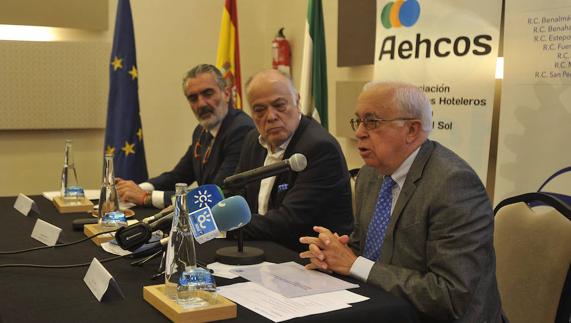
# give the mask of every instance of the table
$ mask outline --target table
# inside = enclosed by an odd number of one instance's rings
[[[139,268],[129,264],[134,259],[120,259],[102,264],[115,278],[126,299],[98,302],[83,281],[87,267],[66,269],[15,268],[0,268],[0,322],[6,323],[19,322],[168,322],[168,319],[143,299],[143,286],[158,284],[163,280],[151,280],[159,265],[160,259],[156,258]],[[0,220],[2,232],[0,236],[0,251],[24,249],[43,245],[29,236],[38,217],[63,229],[59,242],[71,242],[85,237],[82,232],[72,230],[71,220],[88,216],[84,213],[59,214],[49,200],[41,196],[31,196],[40,209],[40,215],[31,213],[27,218],[13,208],[16,197],[0,197]],[[347,281],[358,283],[360,287],[351,291],[372,299],[354,305],[350,308],[291,320],[296,322],[417,322],[417,316],[413,307],[406,301],[377,288],[343,277]],[[100,260],[113,257],[89,241],[76,245],[13,255],[0,255],[0,263],[69,264],[89,262],[95,257]],[[279,245],[268,241],[247,241],[246,245],[264,249],[268,261],[279,263],[293,260],[303,264],[297,253]],[[235,242],[217,238],[202,245],[196,244],[198,259],[206,263],[214,262],[214,253],[218,248],[235,244]],[[271,322],[265,318],[239,305],[238,316],[226,322]],[[136,208],[136,218],[141,219],[152,214],[157,210]],[[246,281],[241,278],[230,280],[216,277],[217,284],[221,286]]]

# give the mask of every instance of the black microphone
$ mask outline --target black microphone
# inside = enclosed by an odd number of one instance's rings
[[[228,177],[224,179],[223,184],[224,188],[233,188],[242,187],[247,184],[258,180],[277,175],[290,170],[297,172],[303,171],[307,166],[307,158],[302,154],[296,153],[288,159],[269,165],[260,167],[240,173]]]
[[[124,249],[132,251],[138,248],[150,240],[152,233],[156,230],[165,230],[170,227],[173,218],[174,212],[172,212],[167,215],[149,224],[142,222],[137,223],[133,225],[125,227],[121,227],[115,234],[115,238],[119,246]]]
[[[94,224],[98,223],[98,218],[93,217],[91,218],[84,218],[76,219],[72,221],[72,226],[74,231],[78,231],[83,230],[85,224]]]

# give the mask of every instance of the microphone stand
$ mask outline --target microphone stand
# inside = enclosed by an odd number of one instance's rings
[[[241,228],[237,230],[238,237],[237,242],[237,247],[227,247],[221,248],[216,251],[216,260],[222,263],[230,265],[249,265],[261,263],[265,260],[265,255],[263,250],[258,248],[252,247],[244,247],[244,238],[243,231]]]

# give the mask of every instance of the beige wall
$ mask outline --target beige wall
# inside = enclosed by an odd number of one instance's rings
[[[162,1],[139,0],[131,2],[135,26],[139,79],[140,105],[149,173],[152,177],[172,167],[182,155],[190,143],[192,130],[196,126],[196,122],[181,91],[181,78],[187,69],[198,63],[215,61],[217,43],[223,0],[180,0]],[[48,190],[57,190],[59,174],[63,160],[63,148],[66,137],[74,140],[74,151],[80,184],[87,188],[98,188],[100,180],[103,130],[61,130],[57,131],[0,131],[0,196],[16,195],[20,192],[31,195]],[[257,71],[271,66],[271,42],[277,30],[283,26],[293,49],[293,81],[299,86],[304,28],[307,6],[306,0],[239,0],[238,4],[242,76],[244,80]],[[369,80],[373,72],[372,65],[355,68],[336,68],[337,28],[337,0],[324,1],[328,73],[330,121],[331,131],[336,134],[335,81]],[[90,32],[68,29],[58,29],[58,38],[65,40],[106,40],[111,42],[115,17],[116,0],[109,0],[109,30],[101,32]],[[351,139],[338,138],[344,149],[350,169],[362,164]]]

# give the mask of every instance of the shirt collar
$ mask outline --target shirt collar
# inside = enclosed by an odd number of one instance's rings
[[[398,186],[402,189],[403,186],[406,179],[406,177],[420,149],[420,145],[416,150],[411,153],[393,174],[391,174],[391,178],[396,182]]]
[[[272,152],[269,145],[266,140],[263,139],[261,135],[259,135],[258,140],[261,146],[265,148],[268,152],[268,154],[277,154],[285,151],[291,140],[293,136],[293,135],[289,137],[286,141],[276,148],[276,151]]]

